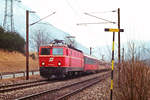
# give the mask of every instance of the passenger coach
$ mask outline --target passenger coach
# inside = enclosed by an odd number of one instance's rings
[[[98,69],[99,65],[99,60],[96,59],[96,58],[89,56],[85,55],[84,58],[84,71],[88,73],[89,72],[97,72],[97,71],[99,68]]]

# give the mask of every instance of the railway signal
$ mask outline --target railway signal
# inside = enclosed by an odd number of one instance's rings
[[[120,32],[118,31],[123,32],[124,32],[124,29],[115,29],[109,28],[105,28],[105,31],[108,32]]]
[[[112,100],[113,90],[113,77],[114,63],[114,48],[115,36],[115,32],[124,32],[124,29],[115,29],[109,28],[105,28],[105,32],[113,32],[113,37],[112,50],[112,66],[111,77],[111,81],[110,94],[110,100]]]

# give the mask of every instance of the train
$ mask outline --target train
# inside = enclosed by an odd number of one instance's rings
[[[39,65],[40,75],[45,78],[49,78],[54,75],[55,76],[59,78],[65,77],[68,76],[72,76],[77,74],[88,73],[94,73],[98,71],[99,70],[100,62],[97,58],[84,54],[82,51],[71,46],[69,46],[63,43],[55,43],[45,46],[40,46],[39,51]]]

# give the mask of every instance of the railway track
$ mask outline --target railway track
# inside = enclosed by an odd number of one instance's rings
[[[0,89],[4,88],[11,87],[18,85],[19,87],[19,85],[23,85],[33,83],[38,82],[45,81],[47,80],[35,80],[37,81],[33,81],[27,82],[17,83],[5,85],[1,85],[0,88]]]
[[[74,94],[79,92],[80,91],[81,91],[86,88],[99,82],[103,80],[108,77],[110,77],[110,73],[109,73],[99,76],[89,79],[83,81],[75,82],[70,84],[64,85],[66,86],[62,86],[49,90],[48,90],[38,93],[26,96],[16,99],[19,100],[35,100],[33,99],[45,100],[49,99],[50,100],[61,100],[66,98]]]
[[[55,79],[46,80],[48,79],[43,80],[45,79],[41,80],[40,80],[28,82],[19,83],[6,85],[2,86],[0,86],[0,93],[8,92],[21,89],[29,88],[34,86],[38,86],[42,85],[56,82],[60,81],[61,80],[57,80],[54,78]],[[66,78],[62,80],[67,80],[70,78],[66,79]],[[74,77],[75,78],[78,76]]]
[[[2,86],[0,88],[0,93],[2,93],[16,90],[27,88],[34,86],[45,85],[43,84],[48,84],[51,82],[47,80],[38,80],[36,81],[29,82],[19,83],[13,84]]]
[[[34,81],[28,82],[19,83],[6,85],[2,86],[0,86],[0,93],[2,93],[16,90],[20,89],[29,88],[35,86],[37,86],[47,84],[54,82],[55,82],[59,81],[57,80],[54,78],[55,79],[50,79],[49,81],[45,79],[41,80]],[[101,72],[105,72],[110,70],[100,70],[99,74]],[[65,80],[67,80],[66,78]]]

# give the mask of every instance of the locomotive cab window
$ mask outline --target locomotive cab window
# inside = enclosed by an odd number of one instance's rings
[[[63,48],[53,48],[52,54],[55,55],[63,55]]]
[[[50,55],[50,48],[41,48],[41,55]]]

